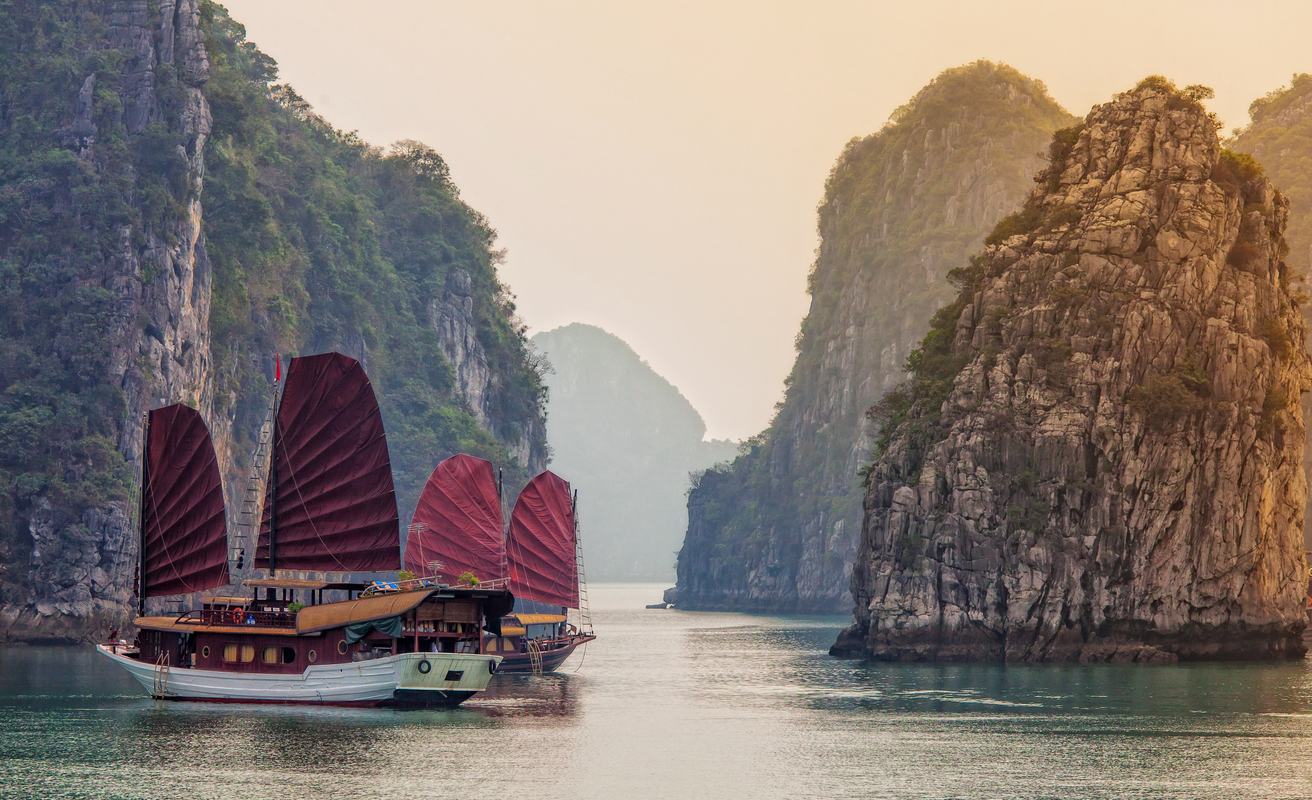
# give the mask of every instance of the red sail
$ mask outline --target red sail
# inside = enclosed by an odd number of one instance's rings
[[[185,594],[214,588],[229,583],[225,505],[219,468],[208,428],[198,412],[180,403],[149,412],[143,472],[141,582],[140,593],[143,598]]]
[[[491,462],[460,453],[443,461],[433,471],[419,499],[406,547],[405,568],[420,576],[439,576],[448,583],[455,583],[459,575],[468,571],[481,581],[504,577],[505,568],[503,555],[504,525],[496,479]],[[440,562],[442,566],[435,570],[428,565],[432,562]]]
[[[511,516],[507,549],[510,574],[510,587],[515,596],[550,604],[578,608],[578,589],[574,517],[569,484],[554,473],[546,471],[533,478],[519,495]]]
[[[336,353],[291,359],[276,419],[271,463],[254,566],[261,569],[363,572],[399,569],[399,521],[389,457],[380,411],[369,380],[357,361]]]

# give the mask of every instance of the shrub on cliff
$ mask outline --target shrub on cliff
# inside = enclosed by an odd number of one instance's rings
[[[1211,175],[1212,181],[1233,185],[1241,185],[1264,175],[1261,165],[1251,155],[1234,151],[1227,148],[1222,148],[1218,162]]]
[[[1211,395],[1211,382],[1206,372],[1191,359],[1186,359],[1175,366],[1165,375],[1150,375],[1143,384],[1133,387],[1126,393],[1125,402],[1138,413],[1145,415],[1150,425],[1159,428],[1166,428],[1181,419],[1202,411],[1208,408],[1208,399]]]

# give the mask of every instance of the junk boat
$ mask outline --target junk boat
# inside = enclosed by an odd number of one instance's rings
[[[578,647],[596,639],[590,625],[577,528],[577,495],[566,481],[547,470],[530,480],[516,500],[508,529],[503,524],[501,484],[490,462],[463,453],[442,461],[431,474],[420,497],[409,532],[405,556],[406,568],[418,575],[430,575],[435,580],[452,584],[491,577],[505,584],[516,597],[516,607],[500,620],[499,631],[488,630],[481,643],[482,651],[500,656],[502,672],[539,672],[556,670]]]
[[[338,353],[292,359],[274,418],[272,448],[254,565],[270,576],[244,582],[252,596],[216,595],[200,598],[200,608],[177,615],[146,616],[145,599],[203,592],[230,585],[226,517],[219,468],[208,429],[199,413],[183,404],[149,411],[144,439],[135,643],[114,640],[97,646],[100,653],[127,669],[152,696],[162,699],[252,703],[298,703],[343,705],[454,706],[486,687],[502,658],[485,650],[483,629],[499,636],[501,617],[513,609],[514,596],[500,583],[461,587],[430,580],[353,582],[301,580],[278,575],[281,570],[345,574],[394,571],[400,567],[399,521],[383,425],[373,390],[358,363]],[[324,603],[325,591],[348,599]]]

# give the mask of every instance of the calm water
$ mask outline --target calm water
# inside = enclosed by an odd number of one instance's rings
[[[825,653],[844,619],[771,617],[644,610],[664,586],[591,586],[598,640],[557,674],[535,677],[498,676],[492,690],[449,712],[223,706],[152,701],[119,669],[84,648],[5,648],[0,651],[0,797],[254,798],[347,797],[392,798],[880,798],[1306,798],[1312,795],[1312,668],[1304,664],[1153,668],[1119,667],[870,666],[831,659]]]

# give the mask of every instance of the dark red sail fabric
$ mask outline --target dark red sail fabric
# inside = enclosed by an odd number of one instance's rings
[[[291,359],[278,414],[255,563],[261,569],[357,572],[396,570],[400,567],[398,514],[386,438],[379,408],[368,377],[356,361],[337,353]]]
[[[511,516],[507,546],[511,590],[517,597],[574,608],[578,608],[578,589],[574,518],[569,484],[551,471],[545,471],[531,480],[519,495]]]
[[[442,461],[431,474],[419,499],[406,547],[405,568],[420,576],[439,575],[446,583],[454,583],[461,573],[468,571],[481,581],[505,577],[504,524],[494,471],[491,462],[461,453]],[[441,562],[441,569],[434,570],[428,565],[432,562]]]
[[[142,565],[140,593],[142,597],[168,596],[208,590],[229,583],[225,505],[219,468],[208,428],[198,411],[181,404],[149,411],[144,459],[141,526]]]

